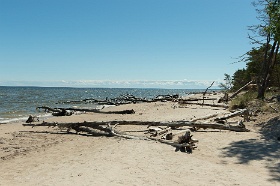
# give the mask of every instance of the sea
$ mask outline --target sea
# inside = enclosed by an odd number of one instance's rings
[[[102,106],[95,103],[79,103],[79,100],[90,99],[104,100],[118,97],[122,95],[126,95],[129,94],[138,97],[149,99],[155,98],[158,95],[173,95],[177,94],[180,96],[185,96],[192,93],[205,91],[205,89],[164,89],[142,88],[81,88],[59,87],[20,87],[4,86],[0,86],[0,124],[25,121],[29,115],[37,116],[40,118],[51,117],[51,113],[46,113],[40,110],[36,109],[37,107],[46,106],[54,108],[98,108]]]

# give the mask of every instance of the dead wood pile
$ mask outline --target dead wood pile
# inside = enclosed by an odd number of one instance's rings
[[[86,121],[81,123],[52,123],[44,122],[37,124],[33,124],[30,122],[22,125],[27,126],[37,127],[41,126],[50,127],[56,127],[62,130],[65,130],[68,134],[71,130],[75,130],[76,134],[83,132],[95,136],[109,136],[107,137],[115,136],[128,139],[148,140],[152,140],[156,141],[176,147],[176,149],[186,152],[191,153],[193,149],[197,148],[196,144],[198,140],[193,139],[191,134],[190,129],[197,131],[197,130],[211,128],[209,129],[228,130],[238,132],[248,132],[243,122],[239,122],[238,124],[234,125],[227,124],[226,121],[224,124],[220,123],[202,123],[191,121],[180,121],[166,122],[144,121],[108,121],[104,122],[90,121]],[[144,125],[148,126],[146,132],[141,136],[136,136],[124,133],[117,130],[115,128],[120,125]],[[225,121],[229,118],[237,115],[244,114],[245,110],[240,110],[228,115],[221,117],[216,118],[215,121],[219,121],[221,120]],[[183,129],[178,130],[179,127],[188,127],[188,129],[181,130]],[[215,117],[216,115],[202,117],[205,118]],[[178,136],[177,142],[173,140],[175,136]],[[180,136],[177,135],[183,132],[186,134]]]
[[[105,114],[133,114],[136,112],[132,109],[128,110],[116,111],[102,111],[99,109],[88,109],[70,108],[53,108],[45,106],[41,106],[43,107],[38,107],[36,108],[37,110],[42,109],[46,112],[52,112],[52,115],[57,116],[67,116],[72,115],[72,114],[71,110],[72,111],[91,112]]]
[[[108,98],[108,97],[104,100],[100,100],[92,98],[89,98],[81,100],[73,100],[63,101],[59,101],[58,104],[88,104],[92,103],[102,105],[118,105],[136,103],[148,102],[165,101],[171,101],[179,98],[179,96],[178,94],[170,95],[158,95],[153,98],[145,98],[137,97],[133,95],[129,94],[124,94],[126,95],[121,95],[117,97],[113,98]]]

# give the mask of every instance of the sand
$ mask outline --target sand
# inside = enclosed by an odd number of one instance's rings
[[[131,185],[263,185],[280,185],[280,142],[273,138],[268,138],[269,132],[261,130],[262,122],[277,115],[264,115],[255,121],[245,123],[250,132],[240,132],[213,130],[200,130],[192,133],[194,137],[199,140],[198,147],[192,154],[176,151],[172,146],[153,141],[134,140],[115,137],[95,137],[82,133],[78,135],[74,133],[68,134],[56,128],[38,127],[23,127],[21,123],[4,124],[0,125],[0,173],[0,185]],[[104,111],[135,109],[135,114],[127,115],[87,113],[69,116],[49,118],[48,122],[112,121],[116,120],[163,121],[190,120],[214,113],[221,115],[230,112],[223,108],[193,105],[180,106],[175,102],[158,102],[154,103],[142,103],[105,108]],[[144,130],[147,126],[120,126],[121,130],[134,135],[140,135],[139,130]],[[231,121],[240,121],[242,117],[235,117]],[[221,95],[209,95],[209,97],[216,97]],[[211,122],[210,118],[207,122]]]

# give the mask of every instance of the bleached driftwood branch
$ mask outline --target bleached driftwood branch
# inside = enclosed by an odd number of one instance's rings
[[[249,111],[246,109],[242,109],[234,112],[221,117],[216,118],[215,121],[224,120],[240,115],[244,115],[244,120],[248,120],[249,115]]]
[[[37,107],[37,109],[43,109],[47,111],[50,111],[55,113],[59,113],[63,110],[79,111],[84,112],[91,112],[105,114],[133,114],[136,112],[132,109],[130,110],[114,111],[102,111],[99,109],[88,109],[82,108],[84,109],[74,108],[53,108],[45,106],[41,106],[43,107]]]
[[[118,132],[114,130],[115,128],[118,124],[114,122],[116,124],[112,126],[110,122],[93,122],[73,123],[50,123],[44,122],[40,124],[23,124],[23,126],[33,126],[31,127],[40,126],[55,127],[67,129],[67,133],[68,132],[72,129],[76,131],[77,133],[80,132],[85,132],[89,134],[100,136],[100,135],[107,136],[115,136],[127,139],[143,140],[152,141],[157,141],[161,143],[167,144],[177,148],[185,148],[191,150],[195,149],[197,147],[193,144],[197,142],[197,140],[191,140],[191,135],[190,137],[190,141],[189,143],[183,142],[185,143],[181,143],[170,141],[168,140],[155,138],[142,136],[136,136],[124,134]],[[106,124],[106,126],[101,126],[101,123]]]
[[[60,123],[62,124],[54,123],[45,123],[47,122],[40,124],[22,124],[25,126],[33,126],[31,127],[40,126],[57,126],[69,128],[73,128],[74,130],[73,126],[82,126],[89,127],[93,128],[100,127],[100,125],[116,124],[121,125],[140,125],[159,126],[178,127],[182,127],[184,126],[200,128],[207,129],[207,128],[223,130],[227,130],[239,132],[246,132],[250,131],[244,127],[246,126],[232,125],[228,125],[216,123],[211,123],[213,124],[207,123],[199,123],[187,121],[183,121],[163,122],[143,121],[114,121],[100,122],[96,122],[92,121],[94,122],[73,123]]]
[[[235,92],[230,96],[230,99],[234,98],[236,96],[244,89],[249,85],[254,82],[253,81],[252,79],[251,81],[250,81],[242,87]]]
[[[179,104],[191,104],[204,106],[217,107],[227,108],[230,106],[226,105],[218,104],[213,104],[199,103],[190,102],[182,100],[182,101],[179,102]]]

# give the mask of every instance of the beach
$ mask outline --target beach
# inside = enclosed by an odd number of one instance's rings
[[[37,127],[23,126],[21,122],[5,124],[0,124],[0,164],[1,180],[0,185],[113,185],[278,185],[280,181],[280,143],[273,138],[269,139],[262,130],[262,126],[270,119],[276,117],[277,113],[269,115],[265,113],[255,117],[256,121],[243,122],[251,132],[238,132],[226,130],[202,129],[192,132],[193,137],[199,140],[197,147],[192,153],[179,152],[172,146],[155,141],[131,139],[127,139],[119,137],[93,136],[85,133],[65,132],[65,130],[51,127]],[[117,111],[133,109],[135,113],[129,114],[80,113],[71,116],[53,117],[44,120],[47,122],[68,123],[90,121],[153,121],[165,122],[178,121],[189,121],[209,115],[221,116],[230,113],[227,108],[219,107],[204,106],[193,104],[180,105],[176,102],[168,101],[166,102],[159,102],[128,104],[104,108],[103,111]],[[148,126],[122,125],[115,128],[131,135],[141,136]],[[217,98],[216,101],[207,101],[216,105],[218,99],[223,94],[206,94],[210,98]],[[244,119],[239,116],[230,119],[229,122],[237,122]],[[212,123],[214,118],[210,118],[199,122]],[[195,97],[202,97],[198,93]]]

